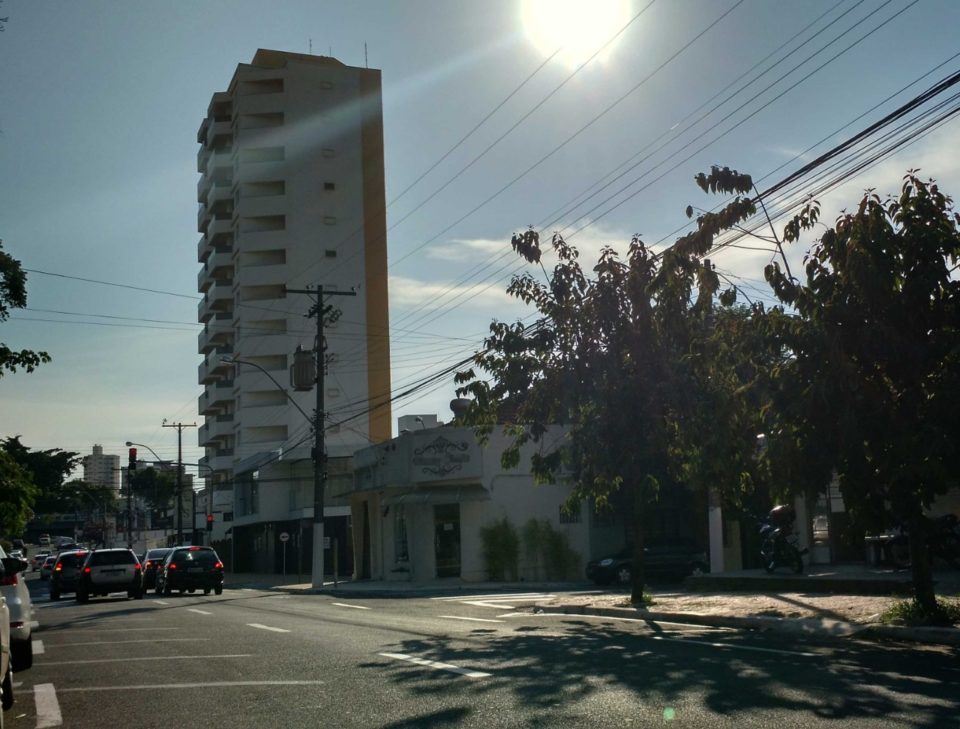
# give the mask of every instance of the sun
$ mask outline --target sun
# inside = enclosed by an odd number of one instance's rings
[[[631,0],[521,0],[521,16],[524,28],[530,40],[543,55],[550,55],[559,48],[558,58],[571,67],[578,66],[588,59],[625,25],[631,18]],[[610,53],[608,47],[597,57],[601,60]]]

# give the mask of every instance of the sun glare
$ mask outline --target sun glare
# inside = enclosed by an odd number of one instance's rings
[[[631,0],[521,0],[521,18],[527,35],[538,50],[546,56],[560,48],[558,56],[567,66],[576,67],[588,59],[625,25],[631,17]],[[598,60],[605,60],[616,41],[598,56]]]

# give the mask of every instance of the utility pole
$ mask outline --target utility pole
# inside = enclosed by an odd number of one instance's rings
[[[136,474],[137,448],[130,448],[128,454],[129,460],[128,464],[127,477],[127,534],[128,548],[133,550],[133,520],[132,495],[134,480]]]
[[[177,544],[183,544],[183,520],[182,497],[182,477],[183,473],[182,452],[182,432],[184,428],[197,427],[196,423],[189,424],[179,423],[168,423],[164,420],[161,427],[167,427],[176,428],[178,432],[178,459],[176,491],[177,513]]]
[[[315,440],[313,452],[314,478],[314,492],[312,586],[318,588],[323,586],[324,576],[324,494],[327,475],[324,429],[324,377],[326,364],[323,328],[323,302],[325,296],[356,296],[356,291],[324,291],[323,286],[319,285],[314,289],[287,289],[287,293],[306,294],[316,297],[315,307],[310,311],[316,318],[315,372],[316,404],[314,420],[314,430]],[[294,388],[298,390],[303,389],[303,383],[294,382]]]

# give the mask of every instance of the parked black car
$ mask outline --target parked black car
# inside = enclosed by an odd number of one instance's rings
[[[103,549],[89,552],[84,562],[76,592],[76,602],[87,602],[91,596],[97,594],[105,596],[112,592],[126,591],[128,598],[143,598],[141,571],[141,565],[135,553],[129,549]]]
[[[143,579],[143,589],[146,590],[155,588],[157,573],[166,557],[171,552],[171,548],[158,548],[148,550],[141,559]]]
[[[156,585],[155,590],[156,594],[170,595],[173,590],[193,592],[201,588],[206,596],[212,590],[218,595],[222,594],[223,586],[223,564],[213,548],[198,546],[174,547],[164,560],[156,575]]]
[[[707,554],[691,540],[683,539],[673,540],[651,540],[646,543],[644,549],[644,569],[647,576],[653,579],[678,580],[693,574],[702,574],[709,571]],[[630,584],[632,576],[632,566],[633,546],[628,546],[618,552],[602,559],[589,562],[586,568],[586,577],[598,585],[607,585],[613,583],[625,585]]]
[[[80,580],[81,571],[87,555],[87,551],[66,551],[59,554],[53,568],[50,580],[50,599],[54,601],[59,600],[63,593],[75,593]]]

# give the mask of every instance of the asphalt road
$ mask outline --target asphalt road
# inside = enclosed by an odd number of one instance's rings
[[[221,596],[185,595],[136,601],[113,595],[79,606],[71,600],[49,603],[43,582],[31,581],[40,614],[34,668],[16,675],[16,705],[5,716],[8,727],[321,727],[567,727],[628,726],[897,727],[960,727],[960,663],[956,649],[860,643],[819,644],[730,630],[576,616],[534,615],[528,609],[536,595],[459,596],[450,598],[353,599],[229,589]]]

